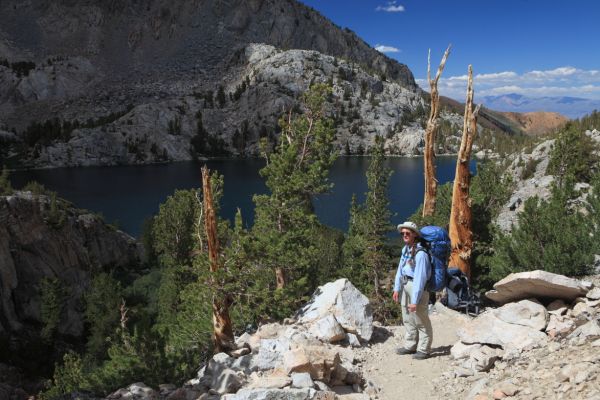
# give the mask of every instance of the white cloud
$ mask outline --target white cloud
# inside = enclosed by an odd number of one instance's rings
[[[397,4],[397,1],[389,1],[384,5],[377,6],[375,10],[377,11],[392,12],[392,13],[397,12],[401,12],[405,11],[405,7],[401,5]]]
[[[500,81],[508,79],[513,79],[517,77],[518,76],[515,72],[511,71],[506,71],[498,73],[481,74],[477,74],[475,77],[476,80],[481,81]],[[465,75],[463,75],[464,79],[468,77]]]
[[[566,66],[568,67],[560,67],[552,70],[542,71],[535,70],[527,73],[525,75],[541,79],[555,78],[557,77],[572,76],[577,73],[581,71],[573,67]]]
[[[513,71],[504,71],[492,73],[477,74],[474,78],[475,92],[478,97],[515,93],[536,97],[551,96],[567,96],[600,99],[600,70],[585,70],[570,66],[563,66],[553,69],[528,71],[520,74]],[[467,75],[459,75],[458,76],[442,77],[439,82],[438,87],[442,95],[461,100],[465,98]],[[426,79],[416,79],[417,83],[423,88],[429,91],[429,85]]]
[[[376,44],[375,47],[376,50],[383,53],[396,53],[400,52],[400,49],[396,48],[396,47],[378,44]]]

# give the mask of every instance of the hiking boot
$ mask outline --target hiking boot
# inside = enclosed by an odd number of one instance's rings
[[[404,355],[415,354],[415,350],[411,350],[404,348],[400,348],[396,350],[396,354],[400,355]]]
[[[429,354],[421,352],[415,352],[412,357],[413,359],[422,360],[429,358]]]

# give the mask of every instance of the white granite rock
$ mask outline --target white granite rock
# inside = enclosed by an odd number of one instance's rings
[[[578,338],[584,338],[590,340],[596,339],[600,337],[600,326],[597,320],[592,320],[574,330],[567,338],[569,339]]]
[[[544,330],[548,322],[549,315],[545,307],[535,300],[524,300],[514,303],[509,303],[499,308],[495,312],[495,316],[508,323],[527,326],[536,330]]]
[[[595,287],[586,294],[586,297],[591,300],[600,300],[600,287]]]
[[[286,374],[282,371],[277,371],[277,370],[269,374],[263,375],[258,375],[257,373],[253,373],[250,378],[251,378],[251,383],[246,387],[251,388],[276,389],[280,389],[290,385],[292,383],[292,379]]]
[[[549,322],[545,330],[547,334],[551,337],[564,337],[576,329],[576,325],[574,321],[570,318],[566,316],[552,314],[550,317]]]
[[[292,387],[295,388],[312,388],[314,387],[314,383],[309,373],[292,373],[291,375],[292,383]]]
[[[351,333],[347,333],[346,335],[348,343],[351,347],[360,347],[361,345],[361,344],[358,338],[355,334]]]
[[[314,398],[315,394],[315,390],[310,388],[300,389],[265,389],[257,388],[251,389],[243,388],[236,393],[227,395],[221,397],[222,400],[310,400]]]
[[[572,301],[581,296],[585,296],[591,287],[591,283],[578,280],[561,275],[552,273],[546,271],[536,270],[511,274],[494,284],[494,289],[485,293],[486,297],[500,304],[503,304],[529,298],[539,298],[562,299],[568,301]]]
[[[367,298],[346,279],[340,279],[318,288],[310,301],[298,312],[298,319],[300,323],[309,324],[322,318],[328,315],[333,315],[339,324],[347,331],[355,334],[365,341],[369,341],[373,332],[373,319],[371,306]]]
[[[328,315],[314,322],[310,325],[309,332],[322,341],[332,343],[337,342],[342,340],[347,336],[344,330],[333,315]]]
[[[456,360],[468,358],[471,352],[478,349],[483,346],[480,344],[465,344],[458,340],[452,347],[450,351],[451,356]]]
[[[485,312],[458,330],[457,334],[462,342],[468,344],[487,344],[500,346],[505,349],[514,349],[519,350],[538,347],[546,344],[548,339],[545,334],[535,329],[525,326],[508,323],[496,317],[493,312]]]

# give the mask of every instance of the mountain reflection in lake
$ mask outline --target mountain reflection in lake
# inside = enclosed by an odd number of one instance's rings
[[[144,220],[158,212],[159,205],[177,189],[197,188],[201,186],[200,168],[205,163],[191,161],[157,165],[104,167],[66,168],[13,172],[10,176],[14,188],[20,188],[30,181],[35,180],[81,208],[88,209],[102,214],[108,222],[117,222],[120,228],[134,236],[139,236]],[[315,209],[320,220],[327,225],[343,230],[347,230],[349,209],[352,194],[356,192],[358,201],[363,202],[367,187],[365,174],[369,163],[369,157],[340,157],[335,163],[330,174],[330,179],[334,186],[331,193],[319,196],[315,200]],[[265,162],[261,159],[227,159],[206,161],[208,167],[223,174],[225,185],[221,208],[222,215],[232,221],[238,206],[241,210],[245,226],[251,226],[254,220],[252,196],[257,193],[264,193],[268,190],[258,172]],[[411,215],[423,200],[423,158],[390,157],[385,163],[393,170],[389,185],[390,208],[395,215],[392,222],[399,223]],[[454,178],[455,157],[437,157],[437,176],[441,185]],[[472,160],[472,170],[475,164]]]

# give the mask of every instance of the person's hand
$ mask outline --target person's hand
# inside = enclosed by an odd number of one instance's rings
[[[398,303],[399,299],[399,293],[398,291],[394,291],[392,297],[394,302]]]
[[[415,304],[409,304],[408,307],[407,306],[409,312],[416,312],[417,308],[417,305]]]

